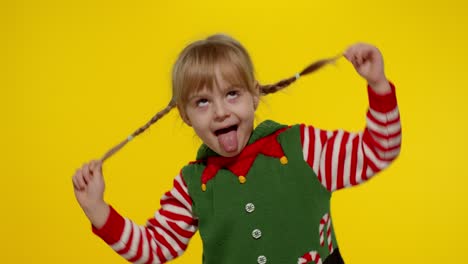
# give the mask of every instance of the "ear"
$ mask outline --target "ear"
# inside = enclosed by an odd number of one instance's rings
[[[181,110],[181,109],[177,104],[177,107],[179,114],[183,120],[185,124],[186,122],[186,124],[191,127],[192,126],[190,120],[187,115],[185,111]]]
[[[258,106],[259,100],[259,96],[258,94],[253,96],[254,109],[256,110]]]
[[[254,83],[255,90],[255,94],[253,96],[254,105],[254,109],[256,110],[258,106],[260,94],[260,86],[257,80],[255,80],[255,85]]]

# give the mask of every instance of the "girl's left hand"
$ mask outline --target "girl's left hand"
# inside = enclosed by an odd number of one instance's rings
[[[345,51],[343,55],[351,62],[356,70],[368,83],[372,88],[377,89],[384,86],[388,86],[388,82],[385,75],[384,70],[383,58],[381,52],[374,46],[368,44],[362,43],[358,43],[351,46]]]

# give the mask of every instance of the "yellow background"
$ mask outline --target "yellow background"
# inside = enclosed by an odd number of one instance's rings
[[[332,202],[333,217],[341,250],[347,263],[439,263],[464,262],[468,248],[467,207],[467,102],[467,3],[460,0],[428,1],[324,1],[299,0],[279,1],[189,1],[185,0],[121,1],[2,1],[0,5],[1,171],[1,263],[127,263],[91,233],[89,223],[74,198],[70,176],[86,161],[98,157],[144,123],[170,99],[170,71],[178,53],[190,42],[217,32],[224,32],[237,38],[250,51],[260,82],[266,84],[291,76],[311,61],[336,54],[358,40],[378,45],[384,55],[387,77],[396,83],[403,128],[403,149],[399,158],[389,169],[364,185],[335,193]],[[158,209],[160,196],[171,187],[173,178],[184,164],[192,159],[200,142],[174,111],[143,135],[137,138],[105,164],[106,199],[123,214],[142,224]],[[363,128],[367,103],[365,83],[343,58],[335,65],[302,79],[284,92],[266,97],[257,113],[258,121],[268,118],[290,124],[301,122],[327,129],[343,128],[354,131]],[[185,254],[172,263],[201,263],[201,243],[197,233]]]

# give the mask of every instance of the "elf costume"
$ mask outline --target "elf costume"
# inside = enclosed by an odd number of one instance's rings
[[[206,147],[201,148],[197,158],[200,162],[189,165],[182,170],[183,178],[188,187],[188,191],[193,202],[193,213],[198,216],[200,233],[204,247],[204,263],[296,263],[306,252],[315,251],[324,259],[337,248],[333,228],[329,223],[330,199],[331,193],[321,185],[312,169],[304,160],[300,140],[300,125],[287,128],[272,121],[265,121],[255,129],[247,145],[240,155],[234,158],[220,157]],[[326,216],[327,227],[318,229]],[[325,230],[328,235],[326,239],[328,243],[324,243]]]
[[[144,227],[124,218],[112,208],[105,225],[100,230],[93,227],[93,231],[127,260],[137,263],[163,263],[180,255],[185,251],[191,237],[198,229],[203,242],[203,264],[273,263],[277,264],[298,263],[343,263],[338,248],[330,215],[330,199],[332,191],[358,184],[365,181],[390,164],[399,153],[401,141],[401,127],[394,89],[392,84],[392,93],[385,95],[378,95],[368,86],[370,108],[367,114],[367,127],[362,133],[350,133],[342,130],[326,131],[304,125],[284,126],[271,121],[266,121],[258,125],[253,132],[246,147],[236,156],[231,158],[221,157],[204,145],[198,151],[197,160],[184,167],[174,181],[174,187],[161,198],[161,207]]]

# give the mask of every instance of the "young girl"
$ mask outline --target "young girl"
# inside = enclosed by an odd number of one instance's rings
[[[333,191],[362,183],[389,165],[397,156],[400,150],[401,132],[394,86],[388,82],[384,73],[382,56],[377,48],[367,44],[355,44],[343,53],[368,84],[369,108],[364,132],[325,131],[306,125],[285,126],[268,120],[253,128],[254,116],[260,96],[284,88],[298,78],[336,59],[319,61],[295,76],[273,85],[262,86],[256,81],[251,60],[245,49],[236,41],[226,35],[215,35],[191,44],[182,51],[173,69],[173,98],[166,109],[159,113],[148,123],[98,161],[92,161],[78,170],[72,178],[76,199],[91,222],[92,230],[124,258],[134,263],[164,263],[182,254],[194,233],[199,229],[203,244],[203,263],[260,263],[342,263],[330,216],[330,198]],[[103,161],[133,137],[140,133],[175,106],[186,124],[192,127],[204,143],[199,149],[196,160],[185,166],[175,178],[173,189],[162,196],[160,209],[147,222],[146,226],[139,226],[122,216],[103,200],[104,184],[101,166]]]

